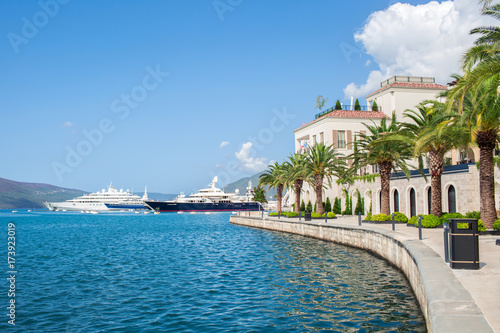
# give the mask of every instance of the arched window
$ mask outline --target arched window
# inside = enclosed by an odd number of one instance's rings
[[[431,214],[431,210],[432,196],[432,189],[433,188],[429,187],[427,193],[428,209],[428,214]]]
[[[416,216],[416,197],[415,190],[412,188],[411,187],[410,194],[410,217]]]
[[[382,198],[382,194],[380,190],[379,197],[379,210],[380,208],[379,212],[381,212],[382,208],[382,203],[381,205]]]
[[[399,212],[399,193],[397,189],[395,189],[394,194],[394,200],[393,198],[394,202],[393,206],[394,208],[394,212]]]
[[[455,189],[453,185],[449,185],[451,186],[448,189],[448,212],[451,213],[455,213],[456,211],[456,194]]]

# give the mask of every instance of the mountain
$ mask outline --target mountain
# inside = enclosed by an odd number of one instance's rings
[[[11,209],[34,208],[45,208],[42,202],[59,202],[64,201],[78,197],[88,193],[80,190],[63,188],[48,184],[19,182],[6,179],[0,177],[0,209]],[[162,201],[174,199],[177,195],[176,194],[150,193],[148,192],[149,199]],[[141,197],[143,196],[143,192],[135,193]]]
[[[246,193],[246,189],[248,186],[248,182],[251,181],[252,183],[252,188],[253,188],[258,185],[259,181],[259,176],[264,172],[260,172],[256,174],[249,177],[245,177],[238,180],[232,183],[226,185],[223,189],[225,192],[230,193],[234,192],[237,188],[242,195]],[[269,189],[268,191],[267,186],[265,187],[264,187],[266,191],[266,197],[269,201],[269,199],[274,197],[277,193],[275,189]]]
[[[86,192],[80,190],[63,188],[47,184],[19,182],[6,179],[0,177],[0,209],[36,208],[44,208],[43,201],[55,202],[68,200],[85,194]]]

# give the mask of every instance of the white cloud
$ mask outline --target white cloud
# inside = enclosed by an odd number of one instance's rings
[[[241,151],[235,153],[236,158],[239,160],[241,168],[246,171],[254,172],[258,172],[264,170],[267,166],[266,162],[266,158],[251,157],[251,152],[253,144],[251,142],[247,142],[242,145]]]
[[[229,145],[230,142],[226,141],[222,141],[219,146],[220,150],[221,149],[226,146]]]
[[[63,123],[62,126],[65,127],[74,127],[74,124],[69,121],[67,121]]]
[[[426,4],[414,6],[409,4],[395,3],[385,10],[372,13],[368,18],[364,27],[354,35],[355,40],[362,43],[365,51],[380,68],[372,71],[364,84],[349,83],[344,90],[345,97],[362,97],[378,89],[381,81],[395,75],[431,76],[435,77],[437,83],[444,84],[451,81],[450,75],[460,72],[460,60],[464,52],[471,46],[477,37],[469,34],[470,30],[478,26],[490,25],[492,21],[481,14],[477,1],[467,0],[457,0],[440,2],[432,1]]]

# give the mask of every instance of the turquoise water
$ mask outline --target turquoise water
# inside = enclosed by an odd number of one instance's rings
[[[2,222],[0,258],[4,258],[2,274],[7,277],[7,242],[8,222],[14,223],[16,228],[16,307],[15,328],[7,323],[8,283],[0,291],[1,331],[7,328],[22,332],[304,332],[338,331],[345,332],[395,331],[400,332],[425,331],[425,323],[410,287],[402,274],[386,262],[364,251],[304,237],[232,225],[228,223],[229,214],[148,214],[100,214],[19,212],[15,214],[3,212],[0,216]]]

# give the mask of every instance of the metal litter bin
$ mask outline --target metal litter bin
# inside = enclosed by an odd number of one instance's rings
[[[480,269],[479,254],[478,223],[478,220],[474,219],[450,219],[450,235],[449,233],[450,241],[450,267],[457,269]]]
[[[306,210],[305,213],[305,221],[311,221],[311,212],[310,210]]]

